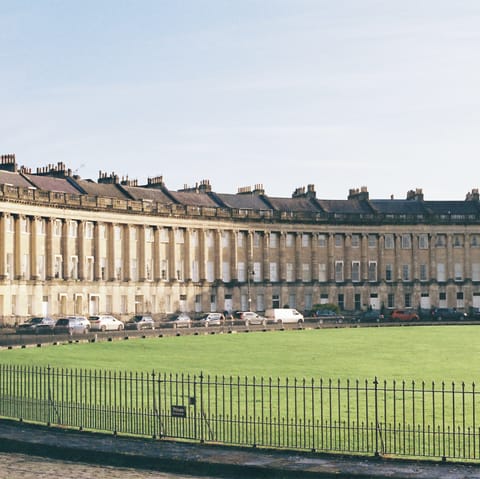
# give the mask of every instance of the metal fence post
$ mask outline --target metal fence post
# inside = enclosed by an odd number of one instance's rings
[[[378,381],[377,377],[375,377],[374,382],[374,397],[375,419],[375,457],[379,457],[379,446],[378,448],[379,440],[379,431],[378,410]]]
[[[199,377],[200,381],[200,443],[204,443],[205,440],[204,435],[204,426],[203,421],[204,417],[204,413],[203,392],[203,372],[201,372]]]

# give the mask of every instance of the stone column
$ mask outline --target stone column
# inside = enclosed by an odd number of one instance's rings
[[[222,280],[222,262],[223,258],[222,249],[222,231],[218,229],[214,231],[214,280]]]
[[[265,230],[263,237],[263,272],[262,270],[263,276],[262,280],[268,282],[271,280],[270,275],[270,232]]]
[[[317,282],[319,277],[319,269],[318,271],[319,266],[318,247],[318,233],[312,233],[311,240],[311,279],[313,282]]]
[[[385,262],[384,258],[385,252],[385,236],[384,234],[380,234],[378,240],[378,265],[377,278],[379,282],[385,280]]]
[[[470,244],[470,235],[471,234],[467,233],[464,236],[464,280],[471,280],[472,278],[472,272]]]
[[[420,269],[419,262],[418,254],[419,250],[418,245],[419,238],[418,234],[412,234],[412,275],[411,279],[414,280],[419,280],[419,267]]]
[[[145,255],[146,239],[146,225],[138,225],[137,246],[137,255],[138,273],[138,277],[140,282],[144,282],[147,280],[146,269],[146,259]]]
[[[429,255],[430,257],[429,265],[430,273],[430,277],[431,281],[433,279],[438,280],[437,275],[436,253],[436,244],[437,238],[436,234],[432,234],[430,237]]]
[[[334,255],[335,247],[335,233],[328,233],[328,251],[327,274],[327,280],[330,282],[335,282],[335,253]]]
[[[176,245],[176,236],[177,228],[173,227],[169,229],[169,257],[168,261],[169,267],[168,276],[168,281],[177,280],[176,267],[177,262]]]
[[[286,233],[282,231],[279,234],[279,277],[281,282],[286,282],[286,275],[287,277],[286,270]]]
[[[93,228],[94,228],[93,237],[93,249],[94,265],[94,269],[93,273],[94,281],[99,281],[102,279],[101,268],[101,249],[100,242],[101,238],[100,235],[101,227],[101,223],[95,221]],[[108,263],[105,266],[107,270],[106,275],[108,270]],[[103,279],[107,279],[107,275],[106,277]]]
[[[368,234],[362,234],[361,237],[361,281],[364,282],[368,282],[368,272],[369,268],[368,263]]]
[[[395,234],[395,258],[394,273],[395,271],[394,281],[398,281],[397,282],[402,280],[402,269],[400,256],[401,248],[401,235],[399,234]]]
[[[86,278],[85,270],[86,266],[85,247],[85,221],[79,221],[78,226],[77,243],[78,241],[78,276],[79,280],[84,281]]]
[[[6,238],[6,228],[7,222],[5,213],[0,215],[0,280],[6,279],[6,264],[7,260],[6,253],[6,248],[5,244]]]
[[[130,236],[131,232],[131,226],[125,223],[122,227],[122,234],[123,268],[124,273],[123,276],[123,281],[131,281],[132,278],[131,273],[131,238]]]
[[[454,266],[453,261],[454,257],[453,252],[453,234],[449,233],[448,235],[447,233],[447,263],[446,265],[447,281],[453,280],[454,278]]]
[[[344,253],[344,263],[345,261],[344,279],[347,283],[352,281],[352,263],[351,238],[351,234],[345,234]]]
[[[191,238],[192,232],[191,228],[186,228],[184,232],[185,235],[184,240],[184,281],[192,281],[192,258],[193,256],[192,251]]]
[[[69,241],[68,221],[62,218],[62,229],[61,248],[63,272],[63,280],[70,280],[70,259],[71,253]]]
[[[202,228],[199,232],[198,240],[199,238],[199,279],[201,282],[206,281],[207,274],[206,273],[206,261],[207,257],[206,248],[206,231]]]
[[[302,233],[296,233],[295,238],[295,267],[294,265],[295,271],[295,280],[300,282],[303,280],[302,259]]]
[[[107,250],[108,258],[107,256],[108,268],[108,275],[110,280],[117,280],[116,263],[116,256],[117,252],[116,250],[115,231],[116,225],[110,222],[107,226]],[[118,278],[118,281],[122,280],[122,278]]]
[[[161,264],[160,243],[161,245],[160,236],[160,227],[155,225],[154,230],[154,244],[153,248],[154,262],[153,260],[154,266],[154,280],[157,282],[161,280]]]
[[[38,252],[38,241],[39,236],[38,231],[39,230],[38,225],[39,218],[37,217],[30,218],[31,224],[30,247],[30,264],[31,278],[34,280],[39,280],[39,275],[37,262]]]
[[[22,247],[21,236],[21,224],[23,216],[18,215],[13,216],[14,220],[14,270],[12,273],[12,277],[15,279],[23,279],[22,275],[21,266]]]
[[[246,248],[246,259],[247,257],[246,266],[246,275],[247,279],[252,276],[253,276],[252,272],[254,271],[253,266],[254,255],[253,254],[253,232],[249,230],[247,234],[247,236],[246,241],[247,239]]]
[[[231,278],[233,280],[238,280],[238,231],[232,230],[231,233],[231,247],[230,258]]]
[[[55,218],[48,217],[46,220],[46,249],[45,253],[46,267],[46,279],[51,280],[54,276],[54,260],[55,254],[53,244],[53,238]]]

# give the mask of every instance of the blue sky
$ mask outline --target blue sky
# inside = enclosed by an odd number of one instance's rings
[[[314,184],[319,198],[345,199],[350,189],[367,185],[371,198],[404,198],[409,189],[422,188],[426,199],[464,199],[467,192],[480,186],[480,2],[476,0],[159,0],[84,0],[80,1],[0,0],[0,153],[16,153],[18,164],[34,168],[62,161],[82,177],[97,180],[99,170],[146,183],[146,178],[161,175],[171,190],[209,179],[215,192],[234,193],[240,187],[262,184],[270,196],[289,196],[297,187]]]

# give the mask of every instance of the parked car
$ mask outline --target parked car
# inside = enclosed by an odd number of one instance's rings
[[[249,324],[256,325],[266,325],[267,321],[265,317],[260,315],[255,312],[249,311],[245,311],[247,312],[240,312],[239,314],[239,318],[244,321],[246,326],[251,325]]]
[[[88,318],[90,322],[91,326],[91,330],[105,331],[110,330],[121,331],[125,328],[123,322],[114,317],[110,315],[97,315],[95,316],[91,316]]]
[[[397,309],[392,312],[391,317],[392,320],[409,321],[417,321],[420,319],[418,314],[416,311],[407,309]]]
[[[86,317],[82,316],[72,316],[68,317],[60,318],[56,323],[53,329],[55,334],[86,334],[90,329],[90,323]]]
[[[314,317],[318,318],[320,320],[334,320],[339,322],[343,322],[344,318],[345,319],[343,315],[337,313],[336,311],[328,309],[319,309],[314,312]]]
[[[480,308],[476,307],[471,307],[468,315],[469,319],[478,320],[480,319]]]
[[[373,310],[368,310],[361,313],[357,316],[356,315],[356,320],[359,322],[378,322],[384,319],[384,315],[382,314],[380,310],[375,310],[371,309]]]
[[[207,313],[209,314],[205,315],[199,319],[200,324],[206,327],[213,326],[220,326],[225,319],[223,314],[221,313]]]
[[[455,308],[435,308],[432,313],[432,318],[436,320],[462,320],[467,319],[467,314],[463,312],[459,311]]]
[[[173,326],[173,328],[178,328],[185,327],[190,328],[191,326],[192,320],[189,315],[185,313],[181,313],[173,316],[170,320]]]
[[[295,323],[299,325],[302,325],[304,321],[304,316],[295,309],[291,308],[274,308],[272,309],[266,309],[265,314],[266,318],[274,323],[278,323],[282,324],[287,323]]]
[[[155,330],[155,325],[154,321],[152,317],[147,315],[136,315],[125,324],[125,328],[130,330],[134,329],[135,330],[150,329]]]
[[[50,332],[52,331],[55,324],[55,320],[49,317],[33,317],[24,323],[19,325],[16,330],[16,333],[23,334],[39,334],[41,331]]]

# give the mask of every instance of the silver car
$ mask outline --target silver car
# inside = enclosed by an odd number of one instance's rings
[[[125,324],[125,328],[129,330],[135,330],[150,329],[155,330],[155,325],[154,321],[152,317],[147,315],[136,315]]]
[[[16,333],[21,334],[38,334],[50,332],[51,333],[55,324],[55,320],[51,318],[47,317],[33,317],[24,323],[19,325],[16,330]]]
[[[183,327],[190,328],[192,322],[191,317],[184,313],[180,313],[172,318],[171,321],[173,328],[179,328]]]
[[[90,322],[91,326],[91,330],[104,331],[110,330],[111,331],[121,331],[125,328],[123,322],[114,317],[110,315],[99,315],[95,316],[91,316],[88,318]]]
[[[249,311],[244,312],[240,313],[240,318],[244,321],[246,326],[251,325],[249,324],[256,325],[266,325],[267,319],[264,317],[260,315],[255,312]]]
[[[90,329],[90,323],[86,317],[82,316],[72,316],[68,317],[60,318],[56,323],[53,329],[55,334],[86,334]]]
[[[213,326],[220,326],[225,320],[224,315],[221,313],[210,313],[199,319],[200,324],[206,327]]]

